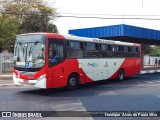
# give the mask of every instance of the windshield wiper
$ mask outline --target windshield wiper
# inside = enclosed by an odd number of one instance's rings
[[[30,55],[34,50],[36,46],[38,43],[38,41],[37,41],[32,45],[30,46],[29,55],[30,57]],[[34,45],[34,47],[32,46]],[[32,48],[33,47],[33,50]]]
[[[18,44],[22,45],[21,41],[20,43],[19,41]]]

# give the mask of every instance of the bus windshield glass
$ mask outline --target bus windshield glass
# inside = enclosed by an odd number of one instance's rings
[[[17,38],[16,45],[15,43],[14,56],[14,65],[15,67],[26,68],[40,68],[44,66],[45,62],[45,50],[46,52],[45,44],[44,40],[39,35],[38,37],[34,35],[26,35],[26,37],[24,36]],[[41,39],[36,39],[39,37]]]

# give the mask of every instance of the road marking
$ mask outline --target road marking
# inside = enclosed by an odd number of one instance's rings
[[[151,84],[156,83],[151,81],[147,81],[144,83],[148,83]]]
[[[104,91],[102,92],[101,92],[97,95],[119,95],[117,92],[113,91]]]
[[[82,104],[81,102],[77,103],[69,103],[61,104],[54,106],[53,105],[54,110],[59,111],[86,111],[86,110]]]

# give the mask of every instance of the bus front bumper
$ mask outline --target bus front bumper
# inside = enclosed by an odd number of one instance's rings
[[[39,88],[46,88],[46,78],[45,77],[41,79],[36,80],[38,79],[34,80],[27,80],[16,77],[15,73],[14,75],[13,73],[13,81],[15,85],[22,85],[26,86],[24,85],[31,86]]]

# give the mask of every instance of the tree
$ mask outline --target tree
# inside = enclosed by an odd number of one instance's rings
[[[0,42],[2,43],[3,49],[8,48],[8,42],[10,43],[14,43],[15,35],[17,32],[18,34],[18,24],[20,23],[18,23],[16,18],[12,18],[8,15],[2,14],[0,17]]]
[[[156,46],[152,47],[151,51],[150,56],[160,56],[160,46]]]
[[[146,45],[142,45],[142,48],[144,52],[144,54],[147,54],[151,56],[160,56],[160,46],[154,46]]]
[[[16,3],[17,4],[12,4],[6,5],[5,13],[11,13],[12,15],[13,16],[18,18],[19,20],[20,26],[19,26],[21,33],[30,32],[51,32],[48,27],[50,23],[49,22],[50,20],[54,20],[55,19],[55,15],[57,14],[55,9],[47,6],[44,4],[42,0],[17,0]],[[56,31],[58,32],[57,28],[56,30],[52,30],[52,31]],[[54,29],[56,28],[55,26]]]
[[[1,2],[0,5],[0,42],[2,42],[3,46],[3,48],[5,48],[9,47],[9,45],[15,42],[15,38],[16,34],[24,33],[29,32],[58,32],[57,28],[54,24],[50,23],[50,20],[54,20],[57,13],[55,8],[49,7],[41,0],[14,0],[11,2],[7,2],[7,0],[4,0],[4,2]]]
[[[48,27],[48,31],[54,33],[58,33],[58,31],[57,26],[51,23],[49,23]]]
[[[149,45],[142,45],[142,48],[144,52],[144,54],[150,54],[151,50],[151,46]]]

